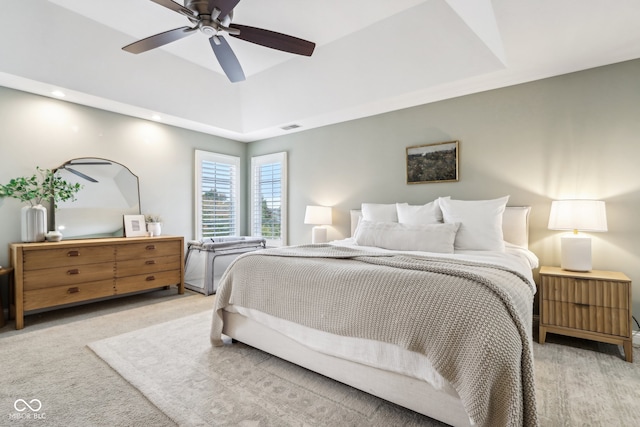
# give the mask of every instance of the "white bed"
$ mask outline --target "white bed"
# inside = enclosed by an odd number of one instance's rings
[[[361,338],[346,337],[303,326],[257,310],[227,303],[217,307],[221,322],[222,333],[229,337],[319,373],[402,406],[454,426],[464,426],[473,425],[455,388],[433,368],[428,358],[421,354],[403,349],[395,345]],[[425,254],[431,257],[452,258],[490,264],[500,264],[525,276],[533,284],[531,270],[537,266],[537,257],[527,250],[528,238],[528,219],[530,207],[509,207],[503,210],[501,228],[506,247],[503,252],[456,250],[454,254]],[[351,211],[353,235],[362,216],[361,210]],[[336,246],[354,247],[354,237],[331,243]],[[375,253],[393,252],[388,249],[360,246],[359,249]],[[527,346],[531,344],[530,312],[525,315],[529,317]],[[215,329],[216,315],[212,327],[212,342],[216,342]],[[426,255],[421,252],[414,252],[419,255]]]

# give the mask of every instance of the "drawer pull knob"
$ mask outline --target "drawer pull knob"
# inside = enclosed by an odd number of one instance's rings
[[[67,293],[71,294],[80,292],[79,291],[79,288],[77,287],[72,287],[68,289],[67,292]]]
[[[74,250],[73,251],[69,251],[67,254],[68,257],[78,257],[80,255],[79,252],[80,251]]]
[[[148,265],[152,265],[156,264],[155,260],[148,260],[144,263]]]
[[[155,279],[155,277],[153,276],[147,276],[146,279],[146,281],[154,281]]]
[[[69,275],[75,275],[79,274],[79,270],[77,269],[70,269],[72,270],[68,270],[67,273]]]
[[[155,250],[156,248],[156,246],[154,245],[147,245],[146,248],[146,250]]]

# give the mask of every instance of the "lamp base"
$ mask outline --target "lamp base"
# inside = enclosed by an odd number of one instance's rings
[[[561,237],[561,268],[565,270],[581,272],[586,272],[591,271],[592,267],[591,238],[583,235],[569,235]]]
[[[320,243],[326,243],[327,241],[327,229],[321,226],[314,226],[312,230],[312,242],[313,244]]]

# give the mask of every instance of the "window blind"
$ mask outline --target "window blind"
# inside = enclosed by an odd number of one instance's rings
[[[197,225],[196,235],[201,238],[228,236],[239,236],[239,184],[238,180],[239,168],[239,157],[225,156],[214,153],[197,152],[197,193],[198,205],[196,210],[197,220]]]
[[[281,246],[286,244],[286,218],[286,153],[277,153],[271,155],[252,157],[251,208],[251,235],[264,237],[270,246]]]

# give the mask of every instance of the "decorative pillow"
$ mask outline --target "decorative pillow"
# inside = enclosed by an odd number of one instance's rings
[[[449,223],[414,225],[389,222],[374,222],[361,220],[355,235],[355,240],[358,245],[365,246],[371,246],[394,250],[409,251],[419,251],[443,253],[453,253],[455,237],[460,224]]]
[[[424,224],[435,224],[443,222],[442,212],[439,203],[439,198],[433,201],[424,205],[410,205],[407,203],[396,203],[398,222],[405,224],[411,224],[415,225]]]
[[[395,204],[384,204],[366,203],[362,203],[361,209],[362,211],[362,219],[367,221],[382,222],[398,222],[397,210]]]
[[[503,215],[509,195],[498,199],[474,201],[455,200],[443,198],[439,201],[445,223],[461,223],[455,241],[455,250],[480,250],[505,251],[503,236],[502,223]]]

